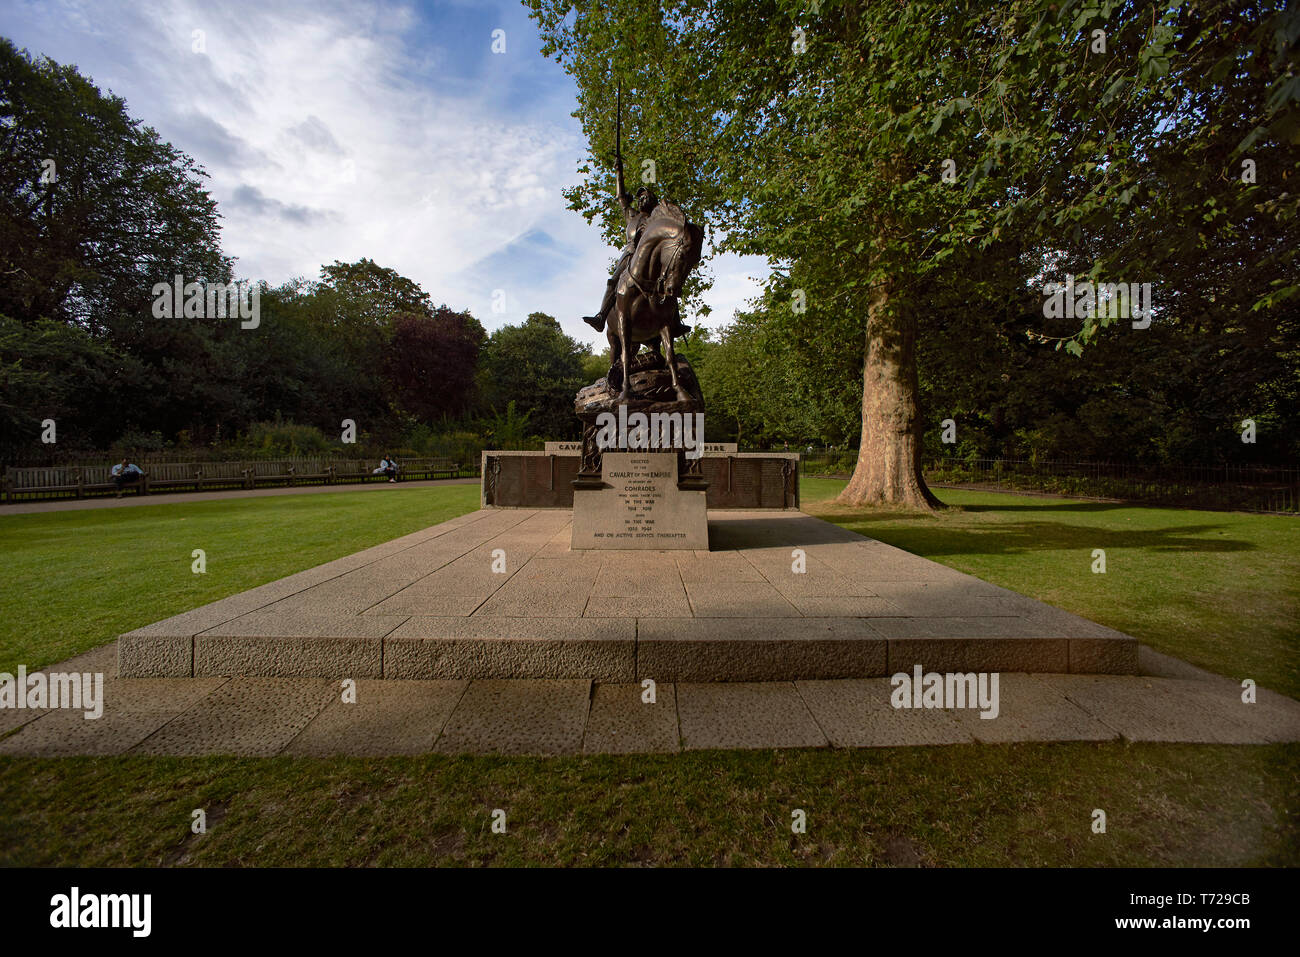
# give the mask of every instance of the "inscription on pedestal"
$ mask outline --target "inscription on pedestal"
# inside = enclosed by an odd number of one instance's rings
[[[680,490],[677,485],[677,457],[675,453],[604,453],[602,475],[605,487],[598,489],[575,489],[572,549],[708,549],[707,511],[704,490]]]

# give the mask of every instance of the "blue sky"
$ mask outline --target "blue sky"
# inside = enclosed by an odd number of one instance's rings
[[[223,219],[223,245],[240,277],[279,283],[297,276],[317,278],[321,264],[369,257],[419,282],[436,302],[471,310],[490,330],[539,310],[556,316],[569,334],[589,343],[604,340],[578,319],[598,306],[615,252],[581,216],[566,209],[560,189],[575,182],[586,148],[573,111],[576,88],[557,63],[542,57],[535,27],[520,3],[453,0],[420,3],[355,0],[273,0],[257,3],[228,0],[2,0],[0,32],[31,52],[75,65],[97,85],[127,99],[128,111],[204,166]],[[722,256],[713,260],[710,327],[722,324],[756,292],[763,261]],[[492,53],[494,30],[505,31],[505,53]]]

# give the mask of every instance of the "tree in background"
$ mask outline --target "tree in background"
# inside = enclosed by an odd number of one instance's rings
[[[8,40],[0,37],[0,256],[0,313],[28,323],[44,318],[80,324],[97,336],[109,330],[119,344],[137,339],[149,317],[152,285],[180,273],[189,281],[227,281],[231,263],[220,251],[217,206],[202,183],[207,174],[188,157],[128,115],[122,98],[104,95],[73,68],[22,53]]]
[[[547,314],[534,312],[519,326],[505,325],[491,334],[483,348],[478,379],[481,398],[485,408],[500,413],[512,400],[529,415],[528,423],[536,434],[549,439],[568,439],[578,436],[579,422],[573,411],[574,397],[579,388],[589,383],[584,380],[584,358],[589,355],[586,345],[565,334],[557,320]]]
[[[410,312],[399,313],[394,320],[391,339],[388,344],[385,372],[394,408],[417,420],[430,423],[462,417],[472,411],[475,403],[475,379],[480,353],[487,335],[480,323],[467,312],[455,312],[443,304],[428,315]]]
[[[108,447],[121,432],[120,417],[131,398],[115,389],[117,382],[136,380],[141,374],[140,363],[75,325],[44,319],[26,323],[0,315],[0,460],[10,460],[39,439],[45,419],[55,420],[57,441],[64,447],[89,451]]]
[[[0,37],[0,313],[23,325],[3,337],[19,364],[40,373],[35,379],[5,377],[0,404],[20,434],[3,443],[9,451],[36,441],[30,422],[55,417],[64,448],[105,443],[124,432],[161,418],[170,432],[201,416],[237,415],[241,400],[228,381],[202,381],[206,371],[226,365],[211,359],[225,348],[221,332],[199,323],[162,323],[151,315],[153,284],[182,274],[186,281],[229,281],[231,263],[220,251],[216,205],[202,183],[206,174],[189,158],[128,115],[123,99],[104,95],[72,67],[29,56]]]
[[[361,328],[390,329],[395,317],[403,314],[432,315],[430,296],[415,282],[390,269],[364,257],[355,263],[343,263],[337,260],[331,265],[322,267],[320,288],[337,294],[336,304],[348,307],[331,317],[337,328],[346,331]]]
[[[600,352],[590,352],[582,358],[582,372],[581,377],[584,384],[593,384],[598,380],[606,376],[611,365],[611,361],[608,346]]]
[[[607,205],[615,81],[638,108],[625,121],[625,142],[655,163],[659,180],[722,240],[714,249],[767,256],[775,268],[769,319],[788,330],[804,324],[837,351],[854,350],[861,358],[861,436],[858,462],[841,501],[927,508],[934,502],[920,475],[924,416],[919,404],[918,339],[935,336],[926,289],[939,281],[967,293],[967,307],[984,316],[997,306],[976,299],[982,255],[1014,233],[1026,250],[1011,272],[1021,286],[1078,273],[1109,281],[1182,280],[1222,230],[1249,232],[1256,223],[1280,238],[1250,258],[1264,269],[1238,271],[1240,300],[1273,311],[1295,291],[1295,191],[1284,180],[1297,169],[1295,101],[1300,91],[1289,69],[1297,22],[1282,2],[1151,5],[1049,0],[946,4],[716,0],[648,5],[629,0],[586,6],[564,0],[530,0],[545,46],[578,81],[579,116],[592,151],[586,180],[567,193],[573,207],[604,218],[612,238],[618,225]],[[1085,318],[1067,329],[1039,332],[1078,356],[1107,323]],[[1238,176],[1246,149],[1269,157],[1271,173],[1244,190]],[[1175,308],[1163,307],[1163,322],[1187,321]],[[1188,148],[1207,165],[1186,167]],[[1170,228],[1184,230],[1178,240],[1159,239]]]

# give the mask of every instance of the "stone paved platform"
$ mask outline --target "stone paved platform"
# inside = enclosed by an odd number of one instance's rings
[[[651,704],[641,684],[562,680],[358,680],[355,703],[345,703],[342,683],[320,678],[215,677],[205,678],[119,678],[115,671],[117,648],[112,644],[43,670],[104,672],[104,716],[88,721],[80,711],[0,710],[0,756],[136,755],[369,756],[456,753],[563,755],[606,753],[671,753],[704,749],[851,748],[1033,741],[1129,741],[1245,744],[1300,741],[1300,702],[1262,689],[1255,704],[1243,704],[1239,681],[1210,674],[1142,647],[1139,676],[1001,674],[998,717],[984,720],[976,710],[895,710],[888,678],[767,682],[657,683]]]
[[[711,511],[709,551],[572,551],[569,547],[571,512],[564,510],[481,510],[124,634],[118,642],[120,674],[130,678],[247,677],[445,681],[547,679],[619,684],[651,678],[660,683],[811,681],[877,678],[922,665],[925,671],[1132,674],[1138,671],[1138,645],[1132,637],[799,512]]]

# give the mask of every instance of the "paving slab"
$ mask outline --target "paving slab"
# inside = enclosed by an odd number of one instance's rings
[[[1125,676],[1057,675],[1040,677],[1041,681],[1059,692],[1131,741],[1242,744],[1298,739],[1293,727],[1274,725],[1268,713],[1240,703],[1240,697],[1227,694],[1214,683],[1195,680]]]
[[[925,745],[941,745],[971,742],[975,738],[955,720],[950,712],[940,709],[895,709],[891,703],[892,684],[888,678],[833,681],[799,681],[794,684],[803,700],[834,747],[879,747]]]
[[[1016,616],[1018,611],[1001,606],[1003,597],[995,587],[972,577],[951,578],[945,581],[909,581],[905,582],[865,580],[857,576],[850,576],[861,582],[876,595],[888,600],[906,616],[919,619],[960,617],[971,618],[998,616]]]
[[[685,750],[782,748],[787,747],[825,747],[828,739],[791,682],[754,683],[678,683],[677,702],[683,746]]]
[[[1228,702],[1226,693],[1221,700],[1232,709],[1233,718],[1257,733],[1265,740],[1277,742],[1300,742],[1300,703],[1284,695],[1265,689],[1256,689],[1257,702],[1249,705],[1241,702],[1241,686],[1233,682],[1233,692],[1237,697],[1235,702]]]
[[[759,583],[730,583],[704,582],[688,583],[686,588],[695,618],[752,618],[801,617],[798,609],[767,581]]]
[[[117,674],[117,660],[116,642],[111,642],[53,665],[28,670],[27,674],[43,673],[48,676],[50,672],[104,674],[106,689]],[[35,709],[23,708],[0,708],[0,737],[50,712],[48,708]]]
[[[146,739],[131,749],[133,753],[160,755],[234,754],[256,756],[270,756],[281,752],[333,698],[341,693],[341,683],[326,680],[253,677],[239,677],[227,681],[193,707],[169,721]]]
[[[1021,597],[1019,603],[1032,602],[1032,605],[1025,605],[1021,616],[1032,625],[1038,633],[1044,637],[1062,637],[1072,639],[1127,640],[1128,636],[1116,630],[1073,614],[1062,609]]]
[[[357,755],[361,756],[414,755],[429,752],[468,685],[467,681],[406,681],[358,680],[355,702],[345,703],[341,693],[290,742],[284,753],[305,756]]]
[[[602,684],[595,686],[583,741],[583,752],[588,753],[660,753],[681,751],[675,687],[672,683],[656,683],[653,704],[644,700],[646,689],[640,684]]]
[[[813,554],[844,576],[857,579],[874,589],[875,584],[928,582],[962,582],[972,577],[948,567],[878,542],[835,547],[812,547]]]
[[[1119,733],[1089,713],[1037,676],[1014,673],[1000,673],[999,678],[998,707],[996,717],[983,718],[979,709],[953,709],[948,712],[959,726],[980,742],[1001,743],[1032,741],[1101,741],[1118,739]]]
[[[452,713],[435,746],[437,751],[445,753],[484,753],[549,755],[581,753],[589,708],[591,683],[584,680],[530,681],[472,681]]]
[[[685,598],[685,590],[675,564],[671,567],[625,568],[615,565],[604,565],[588,593],[594,598],[617,597],[676,597]]]
[[[674,617],[690,617],[692,609],[684,593],[657,598],[649,596],[639,597],[602,597],[598,601],[594,598],[589,599],[583,617],[610,617],[643,618],[667,615]]]
[[[526,581],[570,582],[577,581],[595,582],[603,566],[601,552],[576,552],[560,557],[533,556],[518,572],[519,576]]]
[[[0,754],[51,757],[78,755],[115,755],[125,753],[177,717],[173,712],[148,712],[106,711],[99,719],[86,719],[80,710],[51,710],[33,722],[23,725],[15,734],[0,740]]]
[[[268,613],[284,615],[294,614],[324,616],[359,615],[405,587],[399,582],[350,581],[345,577],[306,589],[259,610]]]
[[[1300,702],[1267,689],[1256,689],[1254,702],[1243,701],[1243,686],[1235,679],[1203,673],[1209,676],[1189,679],[1168,679],[1170,691],[1186,703],[1188,709],[1198,709],[1206,713],[1216,731],[1232,738],[1232,743],[1278,742],[1282,743],[1300,741]]]
[[[498,565],[507,571],[493,572],[493,559],[490,554],[481,554],[476,553],[454,561],[412,583],[407,590],[413,589],[449,595],[468,595],[486,597],[509,581],[512,573],[508,561],[503,559]]]
[[[741,582],[762,583],[766,578],[738,551],[720,550],[712,552],[691,551],[680,554],[675,558],[680,578],[687,583],[722,583]]]
[[[444,593],[430,590],[418,584],[402,591],[367,609],[362,615],[406,616],[466,617],[473,614],[489,597],[489,592],[473,595]]]
[[[591,587],[584,583],[520,582],[508,582],[474,612],[477,617],[566,618],[581,618],[586,610]]]
[[[710,513],[710,550],[759,547],[780,548],[808,548],[815,544],[839,542],[852,543],[866,540],[848,530],[829,523],[812,524],[802,521],[810,516],[797,512],[783,512],[740,510],[721,510]]]
[[[816,618],[822,617],[841,618],[853,617],[858,618],[897,617],[902,614],[898,607],[887,600],[879,597],[806,595],[783,591],[784,596],[803,617]]]
[[[104,688],[104,712],[145,713],[157,712],[179,714],[193,707],[228,681],[226,677],[203,677],[199,678],[165,678],[159,679],[113,678],[106,680]]]
[[[858,580],[832,572],[820,573],[812,569],[802,574],[793,574],[787,569],[780,573],[763,570],[770,583],[789,600],[796,602],[801,598],[875,598],[879,601],[885,601],[869,587]]]
[[[100,718],[86,718],[84,709],[47,709],[38,713],[41,721],[24,725],[20,731],[0,742],[0,753],[49,756],[121,754],[142,741],[178,715],[192,707],[224,683],[224,678],[194,679],[121,679],[107,675],[102,690],[102,709]],[[108,646],[44,670],[61,672],[86,671],[112,661],[112,648]]]
[[[45,708],[10,708],[0,709],[0,737],[27,724],[48,713],[51,709]]]

